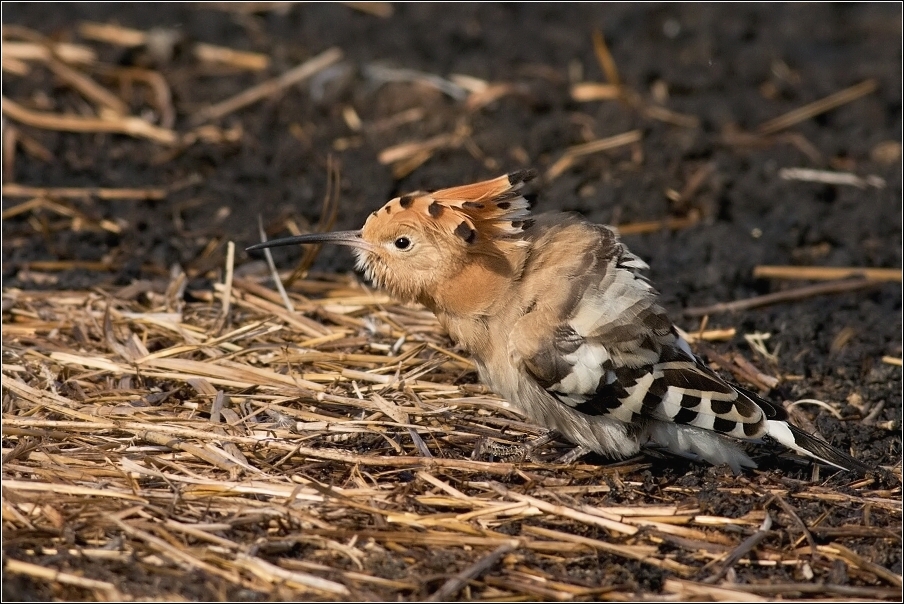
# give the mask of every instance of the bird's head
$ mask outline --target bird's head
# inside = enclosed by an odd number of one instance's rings
[[[431,192],[417,192],[392,199],[369,216],[361,230],[311,234],[274,240],[249,247],[249,251],[271,247],[300,244],[331,243],[353,247],[358,266],[368,278],[402,301],[418,301],[435,310],[474,312],[487,305],[481,301],[497,294],[505,279],[512,279],[521,268],[517,252],[526,246],[522,233],[533,224],[527,201],[520,191],[524,183],[536,175],[533,170],[522,170],[487,181]]]

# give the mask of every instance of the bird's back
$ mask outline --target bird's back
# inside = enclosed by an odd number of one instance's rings
[[[838,466],[864,468],[859,462],[790,426],[784,409],[725,381],[694,355],[657,301],[658,295],[643,273],[649,267],[625,247],[612,229],[566,214],[543,214],[524,235],[529,244],[521,275],[487,319],[488,331],[472,349],[486,383],[536,421],[556,429],[575,442],[607,455],[626,456],[650,441],[677,453],[739,467],[756,465],[735,445],[737,440],[758,442],[769,436],[798,451]]]

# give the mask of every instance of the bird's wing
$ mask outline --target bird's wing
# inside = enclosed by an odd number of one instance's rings
[[[664,310],[656,301],[657,294],[641,272],[648,267],[622,245],[611,231],[602,227],[587,227],[570,235],[585,235],[580,271],[567,268],[573,260],[550,258],[540,271],[568,282],[569,295],[559,295],[560,303],[538,305],[523,317],[512,333],[513,348],[529,374],[559,401],[589,415],[607,415],[628,423],[643,417],[692,425],[741,438],[759,438],[765,434],[766,413],[758,404],[732,387],[697,359],[676,332]],[[532,278],[542,278],[534,270]]]
[[[606,415],[630,424],[649,419],[689,425],[745,440],[760,440],[768,436],[797,451],[844,468],[865,468],[860,462],[788,424],[784,409],[725,381],[694,355],[657,302],[657,294],[643,274],[646,264],[627,250],[612,231],[604,227],[584,225],[584,232],[575,228],[566,237],[583,243],[583,252],[570,259],[541,251],[557,248],[553,245],[536,245],[540,255],[534,259],[538,281],[545,277],[550,284],[536,290],[547,293],[547,303],[536,302],[511,331],[511,354],[537,382],[561,403],[588,415]],[[565,234],[552,232],[547,236],[554,239]]]

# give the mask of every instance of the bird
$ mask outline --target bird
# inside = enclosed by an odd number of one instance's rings
[[[649,447],[715,465],[727,464],[736,474],[757,465],[745,451],[747,443],[778,444],[796,453],[831,466],[864,475],[873,471],[871,467],[792,424],[784,408],[722,378],[696,355],[668,317],[646,272],[650,267],[621,243],[616,228],[589,222],[574,213],[532,213],[523,188],[537,173],[528,168],[485,181],[428,192],[419,191],[393,198],[368,216],[361,230],[314,233],[267,241],[247,248],[251,251],[280,246],[328,243],[351,247],[364,277],[400,301],[419,303],[431,310],[451,338],[473,358],[482,382],[532,422],[566,439],[583,451],[592,451],[611,459],[626,459]]]

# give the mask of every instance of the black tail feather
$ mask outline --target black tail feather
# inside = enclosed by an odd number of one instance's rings
[[[819,460],[836,467],[864,475],[876,473],[878,470],[854,458],[848,454],[832,446],[826,442],[814,436],[809,434],[789,423],[788,425],[794,438],[796,444],[802,449],[813,457]]]

